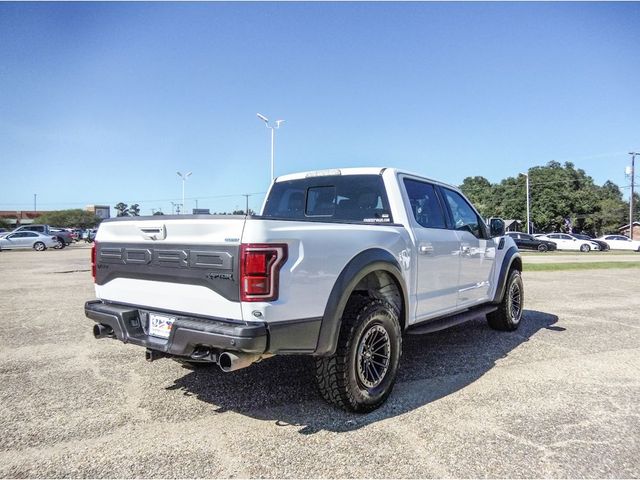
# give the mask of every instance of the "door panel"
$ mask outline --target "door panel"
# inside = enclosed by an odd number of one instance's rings
[[[488,299],[495,260],[496,245],[494,240],[489,238],[486,226],[478,214],[462,195],[452,190],[441,187],[442,196],[449,211],[451,219],[460,242],[460,268],[458,298],[458,306],[469,306]]]
[[[417,260],[417,272],[415,285],[416,303],[416,320],[420,320],[454,308],[457,302],[459,275],[459,239],[455,231],[448,228],[446,212],[434,186],[430,183],[410,178],[404,177],[403,181],[409,202],[411,227],[415,244],[414,249]]]
[[[438,229],[424,228],[419,226],[414,229],[416,241],[418,275],[416,291],[417,303],[416,318],[428,316],[449,309],[457,305],[460,259],[460,246],[459,239],[455,231],[446,229]]]

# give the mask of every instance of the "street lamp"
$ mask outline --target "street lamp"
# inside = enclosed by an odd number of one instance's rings
[[[629,173],[631,182],[630,187],[629,216],[629,237],[632,241],[634,237],[633,232],[633,228],[634,198],[634,194],[635,156],[640,154],[640,153],[633,151],[635,152],[629,152],[629,155],[631,155],[631,167]]]
[[[280,128],[280,126],[285,120],[276,120],[274,125],[269,125],[269,119],[263,115],[257,112],[257,117],[265,123],[266,127],[271,130],[271,182],[274,178],[274,154],[275,130]]]
[[[530,234],[530,199],[529,178],[529,170],[527,170],[527,172],[523,174],[526,176],[526,213],[527,231],[526,229],[527,234]]]
[[[178,171],[177,175],[182,178],[182,200],[183,214],[186,209],[185,206],[185,183],[188,177],[192,175],[192,172],[187,172],[189,173],[184,174]]]

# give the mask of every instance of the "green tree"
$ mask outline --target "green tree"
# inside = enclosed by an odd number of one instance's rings
[[[576,169],[572,163],[568,162],[563,165],[553,160],[546,165],[533,167],[528,171],[530,186],[530,217],[535,231],[567,231],[567,219],[571,223],[572,231],[600,234],[616,231],[619,226],[628,222],[624,212],[628,212],[628,202],[622,201],[622,194],[618,186],[609,181],[600,187],[581,169]],[[484,177],[466,177],[460,188],[475,205],[484,217],[497,216],[507,219],[516,219],[524,221],[526,217],[526,175],[521,174],[516,177],[507,177],[497,184],[492,184]]]
[[[65,210],[45,212],[34,220],[35,223],[46,224],[56,227],[63,227],[92,228],[96,227],[100,223],[102,219],[93,213],[80,209],[69,209]]]
[[[485,177],[479,176],[473,177],[466,177],[460,187],[462,191],[471,201],[483,217],[487,218],[495,215],[496,210],[495,193],[495,188]]]
[[[138,216],[140,215],[140,211],[139,204],[131,204],[133,205],[129,206],[129,215],[132,216]]]
[[[11,225],[8,220],[4,219],[5,218],[0,218],[0,228],[3,228],[8,230],[11,229]]]
[[[125,216],[129,216],[129,212],[128,205],[122,202],[118,202],[114,207],[117,213],[117,216],[120,217]]]

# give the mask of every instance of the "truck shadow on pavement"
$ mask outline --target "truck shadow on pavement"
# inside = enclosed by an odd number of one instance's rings
[[[479,319],[439,332],[426,335],[405,335],[403,339],[403,354],[396,384],[387,402],[377,410],[368,414],[347,413],[328,404],[323,400],[315,385],[313,359],[309,357],[284,356],[271,358],[248,368],[225,374],[215,365],[197,369],[176,380],[169,390],[180,390],[212,405],[215,412],[233,411],[256,419],[274,421],[277,425],[297,427],[300,434],[311,434],[324,430],[336,432],[351,431],[372,423],[402,414],[451,394],[472,383],[488,371],[501,359],[542,329],[558,332],[565,331],[562,327],[554,326],[558,319],[557,315],[525,309],[522,325],[516,332],[500,332],[490,329],[484,319]]]

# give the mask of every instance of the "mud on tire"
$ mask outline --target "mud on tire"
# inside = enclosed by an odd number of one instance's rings
[[[356,412],[369,412],[380,406],[391,393],[396,377],[402,350],[402,335],[397,312],[390,304],[379,299],[359,295],[355,295],[349,301],[344,312],[336,351],[333,356],[316,358],[316,381],[322,396],[329,402],[345,410]]]

